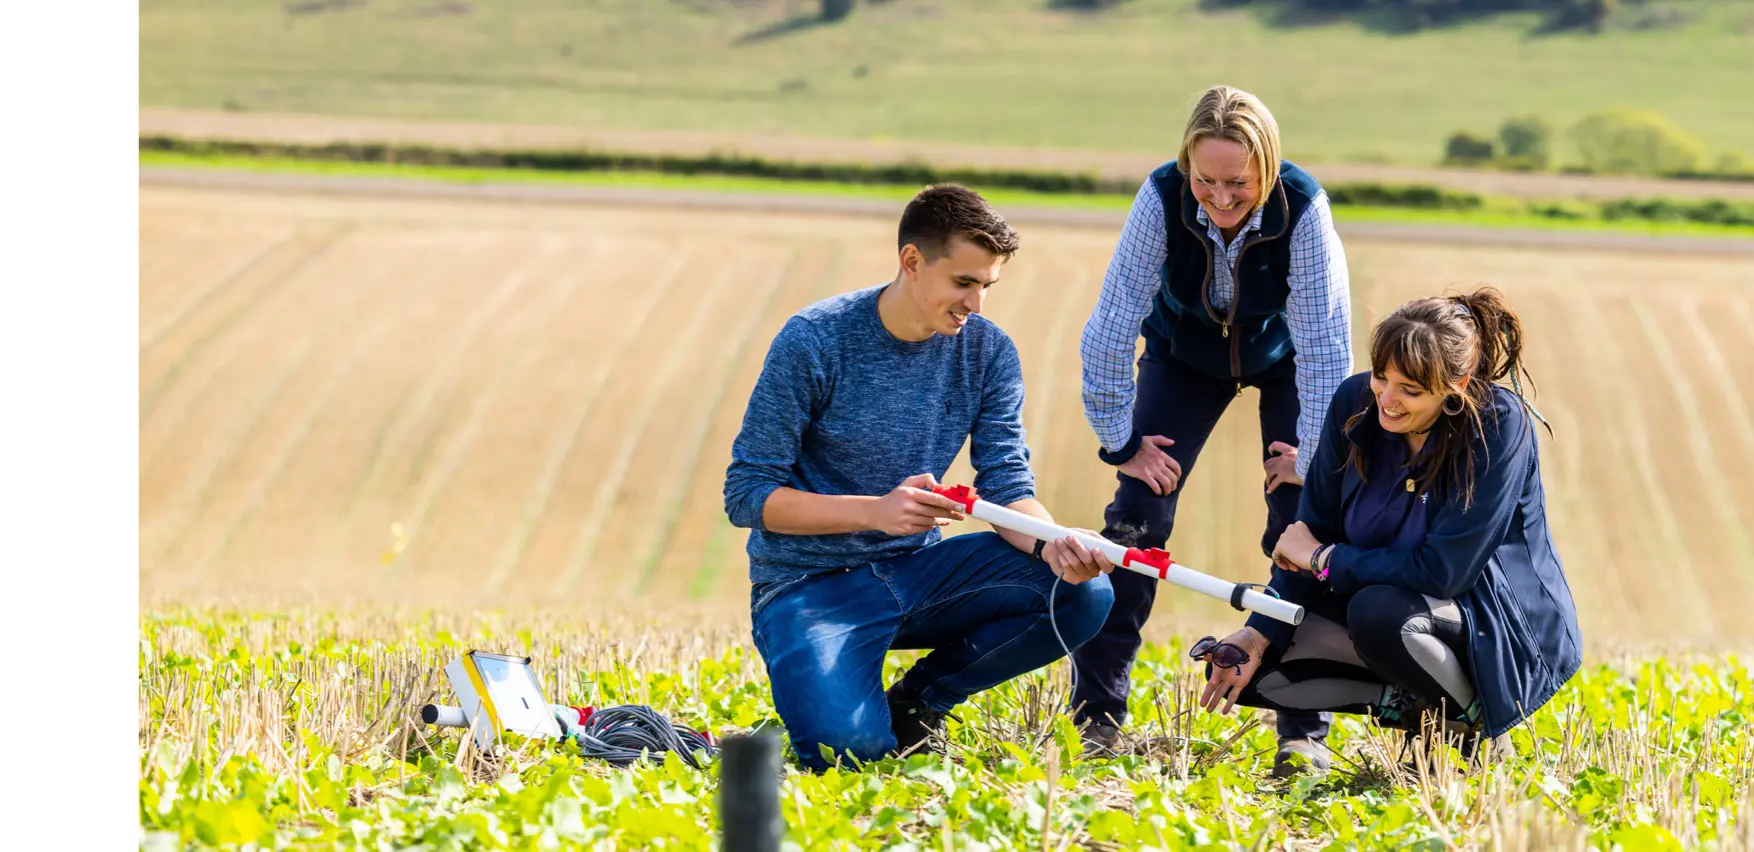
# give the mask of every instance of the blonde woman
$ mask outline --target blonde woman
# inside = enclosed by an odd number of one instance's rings
[[[1202,448],[1221,416],[1246,386],[1258,389],[1267,514],[1260,546],[1266,558],[1295,517],[1308,460],[1314,453],[1327,403],[1352,368],[1348,271],[1323,188],[1306,171],[1282,159],[1278,126],[1265,104],[1248,92],[1217,85],[1203,94],[1190,115],[1178,156],[1151,173],[1140,188],[1110,263],[1099,299],[1082,333],[1083,397],[1087,417],[1101,443],[1100,458],[1117,468],[1118,490],[1106,510],[1104,536],[1129,545],[1161,548],[1170,536],[1180,495]],[[1112,573],[1115,602],[1101,631],[1073,654],[1078,676],[1072,703],[1088,744],[1112,750],[1126,721],[1129,674],[1159,581],[1127,572]],[[1297,771],[1296,753],[1318,768],[1326,768],[1327,713],[1281,713],[1275,775]],[[1134,357],[1140,336],[1146,343],[1134,379]],[[1264,559],[1260,579],[1265,580],[1272,566]]]

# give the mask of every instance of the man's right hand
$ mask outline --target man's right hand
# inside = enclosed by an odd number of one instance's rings
[[[872,505],[868,527],[893,536],[913,535],[931,530],[934,526],[946,526],[952,521],[966,520],[966,514],[960,510],[960,504],[932,491],[938,484],[931,473],[923,473],[908,478]]]
[[[1129,460],[1118,467],[1121,472],[1145,483],[1159,496],[1167,495],[1177,488],[1182,471],[1180,464],[1163,449],[1174,444],[1174,440],[1158,435],[1144,436],[1137,451]]]

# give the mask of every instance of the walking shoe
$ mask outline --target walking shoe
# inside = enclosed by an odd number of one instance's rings
[[[1477,768],[1489,760],[1495,763],[1516,757],[1517,751],[1508,733],[1495,737],[1487,738],[1482,730],[1464,739],[1461,751],[1464,759]]]
[[[1382,697],[1377,704],[1376,715],[1378,722],[1384,726],[1410,730],[1417,724],[1427,706],[1411,693],[1392,685],[1386,685]]]
[[[930,742],[935,734],[942,740],[947,713],[933,710],[917,698],[904,696],[898,683],[885,692],[891,718],[892,730],[897,742],[894,754],[902,756],[925,752],[939,753],[941,749],[933,748]]]
[[[1417,756],[1412,753],[1417,746],[1416,739],[1425,745],[1424,752],[1427,764],[1431,763],[1436,742],[1425,742],[1424,737],[1440,737],[1445,744],[1456,746],[1464,763],[1478,769],[1487,758],[1497,761],[1515,757],[1516,749],[1508,734],[1502,734],[1496,737],[1486,737],[1483,726],[1455,720],[1443,720],[1437,730],[1428,733],[1424,729],[1404,731],[1402,768],[1415,775],[1418,771]]]
[[[1323,740],[1309,738],[1280,738],[1272,773],[1273,778],[1289,778],[1309,770],[1318,775],[1326,773],[1331,765],[1327,746]]]
[[[1091,722],[1086,725],[1081,733],[1081,738],[1085,755],[1096,758],[1112,757],[1117,754],[1116,749],[1120,734],[1118,726]]]

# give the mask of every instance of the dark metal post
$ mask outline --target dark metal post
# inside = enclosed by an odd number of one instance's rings
[[[781,768],[781,752],[778,738],[770,732],[763,731],[753,734],[726,737],[720,744],[719,764],[720,768],[719,809],[722,832],[721,852],[778,852],[785,827],[779,808],[779,783]]]

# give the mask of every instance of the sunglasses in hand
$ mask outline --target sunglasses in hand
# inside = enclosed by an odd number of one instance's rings
[[[1241,666],[1249,662],[1251,657],[1248,651],[1232,643],[1218,641],[1215,637],[1206,636],[1195,643],[1189,651],[1189,657],[1198,660],[1211,655],[1210,662],[1219,668],[1229,668],[1234,670],[1236,674],[1241,675]]]

